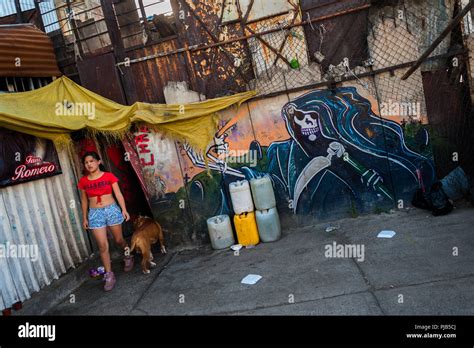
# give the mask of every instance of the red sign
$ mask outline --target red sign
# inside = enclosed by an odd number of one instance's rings
[[[13,183],[19,179],[32,179],[37,176],[41,176],[47,174],[54,173],[56,170],[56,164],[48,162],[43,162],[41,158],[33,156],[28,156],[24,164],[18,166],[15,170],[15,175],[11,179]]]
[[[55,147],[51,141],[4,129],[0,129],[0,153],[4,154],[0,160],[0,187],[4,187],[55,175],[62,173]]]

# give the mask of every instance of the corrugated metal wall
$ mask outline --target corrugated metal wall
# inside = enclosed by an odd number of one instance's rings
[[[0,76],[5,77],[11,76],[32,77],[42,77],[61,76],[58,66],[52,42],[46,34],[30,24],[23,24],[21,25],[8,25],[0,27]]]
[[[81,225],[80,201],[76,187],[76,180],[71,160],[66,149],[58,152],[60,163],[63,170],[63,174],[48,178],[28,182],[23,184],[7,187],[0,190],[0,244],[8,245],[7,242],[11,244],[37,245],[39,253],[36,261],[29,258],[0,257],[0,310],[16,302],[30,298],[31,294],[50,284],[53,279],[57,279],[67,271],[81,263],[91,253],[86,235],[83,231]]]

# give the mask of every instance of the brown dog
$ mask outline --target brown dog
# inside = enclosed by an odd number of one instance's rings
[[[141,263],[143,274],[149,274],[150,272],[148,265],[153,267],[157,265],[153,261],[152,263],[153,257],[151,250],[152,245],[159,241],[161,252],[166,255],[166,249],[164,243],[164,238],[163,231],[159,223],[149,217],[139,216],[134,223],[134,227],[135,231],[131,240],[131,252],[135,249],[139,250],[142,255],[142,261]]]

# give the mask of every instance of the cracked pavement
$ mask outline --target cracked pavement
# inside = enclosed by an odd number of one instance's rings
[[[332,223],[341,227],[331,232],[324,232],[328,222],[291,230],[285,230],[281,239],[273,243],[263,243],[249,249],[243,248],[238,257],[230,250],[216,251],[206,248],[169,253],[165,256],[155,254],[158,265],[148,276],[141,273],[138,255],[133,272],[126,274],[119,270],[121,263],[115,262],[118,283],[112,292],[104,293],[101,280],[88,279],[74,291],[75,303],[70,303],[68,296],[45,313],[49,315],[474,315],[474,219],[473,208],[465,204],[446,216],[434,217],[427,212],[415,209],[338,220]],[[338,244],[352,244],[365,245],[365,260],[360,262],[353,258],[330,258],[325,256],[325,246],[334,242]],[[263,278],[253,286],[239,283],[248,274],[259,274]],[[397,234],[391,239],[377,238],[378,232],[385,229],[394,230]]]

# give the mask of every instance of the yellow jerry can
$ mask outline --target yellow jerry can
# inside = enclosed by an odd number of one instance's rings
[[[254,245],[258,244],[260,240],[255,216],[255,212],[246,212],[239,215],[234,215],[234,223],[236,231],[239,244],[244,245],[242,246]]]

